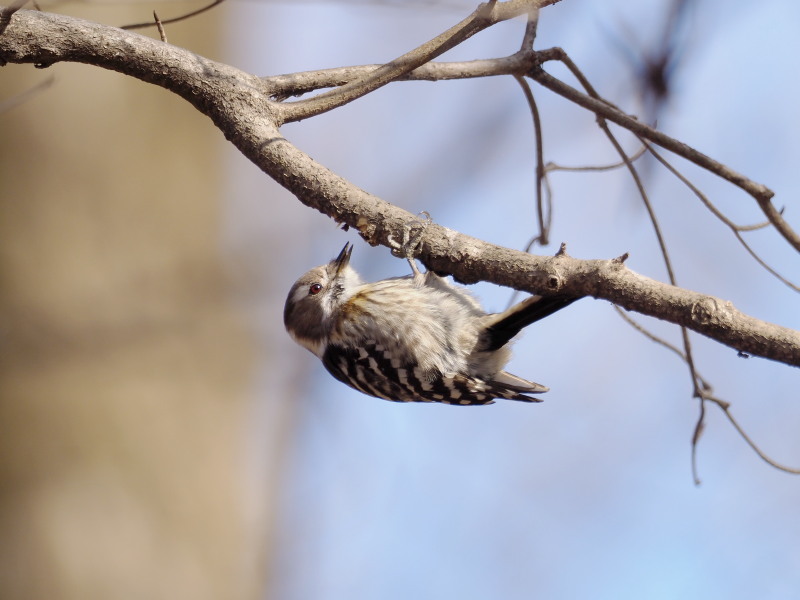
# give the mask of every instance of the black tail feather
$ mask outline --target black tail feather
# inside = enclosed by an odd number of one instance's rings
[[[497,320],[485,328],[486,344],[485,350],[492,351],[499,349],[515,336],[521,329],[558,311],[578,299],[574,297],[554,296],[532,296],[504,312],[496,315]]]

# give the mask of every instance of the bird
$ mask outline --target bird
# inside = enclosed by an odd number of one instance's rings
[[[518,377],[502,369],[511,358],[510,341],[523,328],[569,305],[578,298],[565,296],[532,296],[499,313],[486,313],[470,292],[429,270],[422,274],[411,257],[412,274],[365,283],[350,265],[353,246],[348,242],[336,258],[305,273],[291,286],[284,307],[284,325],[294,341],[318,357],[331,375],[351,387],[370,396],[397,402],[434,402],[456,405],[488,405],[496,399],[536,402],[541,401],[529,395],[547,392],[547,386]]]

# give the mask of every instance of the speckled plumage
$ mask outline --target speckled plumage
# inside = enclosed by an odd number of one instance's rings
[[[339,380],[368,395],[400,402],[437,402],[462,405],[490,404],[496,398],[533,402],[538,400],[527,395],[548,391],[545,386],[518,377],[502,370],[510,358],[509,340],[523,327],[550,314],[572,302],[573,298],[533,296],[502,313],[486,314],[470,293],[431,272],[364,284],[349,264],[352,247],[348,243],[335,260],[311,270],[298,279],[289,292],[284,311],[286,329],[295,340],[320,358],[328,371]]]

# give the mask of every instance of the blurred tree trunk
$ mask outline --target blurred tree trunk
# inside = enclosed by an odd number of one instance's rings
[[[3,115],[0,149],[0,483],[0,598],[74,599],[143,598],[255,598],[262,589],[266,559],[263,547],[269,506],[259,506],[263,493],[246,481],[246,440],[253,351],[244,326],[233,309],[220,251],[221,173],[219,155],[223,139],[209,122],[172,94],[113,73],[66,63],[44,71],[10,66],[3,70],[2,99],[55,75],[51,89]],[[181,26],[177,43],[213,56],[223,12]],[[139,21],[147,11],[105,7],[85,16],[111,23]]]

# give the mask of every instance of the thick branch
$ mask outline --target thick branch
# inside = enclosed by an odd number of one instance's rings
[[[208,117],[245,156],[298,197],[303,203],[355,228],[369,243],[387,245],[390,234],[400,240],[403,228],[413,215],[358,188],[316,162],[281,136],[274,103],[268,99],[270,91],[257,77],[139,34],[67,17],[30,11],[15,12],[0,40],[0,61],[47,65],[62,61],[80,62],[107,68],[159,85],[185,98]],[[722,300],[660,283],[630,271],[618,261],[580,260],[566,256],[540,257],[496,246],[433,224],[426,229],[419,256],[425,264],[436,271],[452,273],[457,279],[468,283],[483,280],[531,292],[560,293],[606,299],[625,308],[685,326],[740,351],[800,367],[800,333],[744,315]]]

